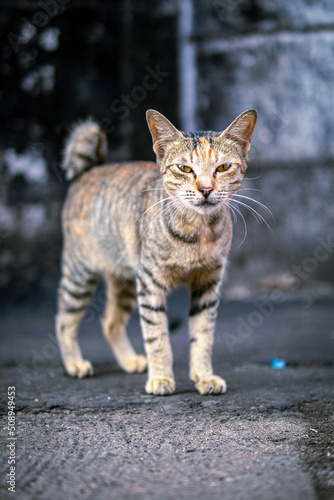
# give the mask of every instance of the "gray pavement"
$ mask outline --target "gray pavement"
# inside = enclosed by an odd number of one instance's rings
[[[220,396],[199,396],[188,379],[187,295],[181,289],[170,298],[169,312],[177,390],[176,394],[168,397],[147,396],[144,391],[145,374],[128,375],[118,368],[101,334],[98,317],[103,307],[103,291],[94,299],[82,324],[80,339],[84,354],[94,363],[95,377],[76,381],[65,375],[61,365],[53,331],[54,301],[36,296],[33,303],[4,305],[0,314],[1,340],[1,459],[0,498],[14,498],[5,485],[8,471],[7,386],[16,386],[16,498],[21,499],[193,499],[261,500],[334,499],[334,349],[333,300],[322,300],[311,303],[298,300],[281,301],[280,305],[271,301],[223,302],[220,307],[214,352],[215,371],[227,380],[228,392]],[[136,312],[129,322],[130,336],[138,351],[144,352]],[[284,359],[288,367],[275,371],[269,364],[273,356]]]

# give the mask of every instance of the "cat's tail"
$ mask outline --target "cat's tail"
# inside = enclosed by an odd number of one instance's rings
[[[65,172],[66,179],[71,180],[77,177],[87,170],[94,166],[101,164],[106,163],[107,159],[107,143],[105,133],[97,123],[96,123],[90,119],[74,127],[66,142],[64,152],[62,166]]]

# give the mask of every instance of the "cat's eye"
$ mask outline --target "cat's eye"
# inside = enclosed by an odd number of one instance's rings
[[[186,165],[178,165],[178,168],[182,171],[187,173],[191,173],[192,171],[191,167],[190,167]]]
[[[224,172],[228,170],[231,166],[231,164],[221,164],[223,165],[219,165],[216,170],[218,172]]]

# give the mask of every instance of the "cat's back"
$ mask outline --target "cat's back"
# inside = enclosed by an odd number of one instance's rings
[[[112,163],[95,167],[85,172],[71,184],[65,202],[63,212],[64,216],[71,214],[71,218],[77,216],[81,218],[87,216],[92,209],[95,213],[104,206],[113,207],[121,212],[122,207],[130,206],[132,202],[138,200],[140,194],[148,184],[159,178],[159,170],[157,165],[153,162],[132,162]]]
[[[71,184],[63,209],[63,226],[65,243],[75,254],[84,256],[85,261],[90,263],[91,268],[103,272],[116,273],[133,273],[137,265],[139,240],[136,221],[142,209],[143,195],[148,189],[152,182],[159,178],[159,171],[157,165],[152,162],[130,162],[128,163],[115,163],[98,166],[84,173]]]
[[[98,190],[107,188],[117,190],[121,189],[125,191],[129,190],[134,183],[135,185],[135,180],[145,182],[148,177],[156,175],[159,173],[158,166],[153,162],[140,161],[136,162],[126,162],[110,163],[94,167],[84,173],[70,185],[70,192],[77,192],[83,190],[88,194]]]

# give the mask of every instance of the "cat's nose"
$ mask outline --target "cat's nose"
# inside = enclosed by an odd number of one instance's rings
[[[210,186],[204,187],[206,186],[200,185],[198,188],[201,193],[202,193],[205,198],[209,198],[208,197],[213,190],[214,189]]]

